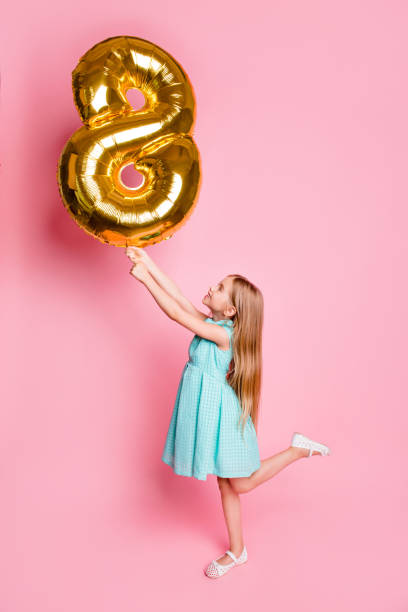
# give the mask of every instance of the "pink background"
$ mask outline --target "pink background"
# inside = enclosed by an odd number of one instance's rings
[[[402,612],[408,610],[406,570],[407,538],[407,175],[407,3],[396,1],[224,2],[74,2],[9,3],[2,21],[2,249],[3,370],[1,456],[1,611],[8,612],[208,611],[212,609],[321,612]],[[122,249],[106,246],[81,231],[63,208],[56,180],[56,164],[65,142],[80,125],[71,91],[71,73],[81,55],[104,38],[127,34],[146,38],[170,52],[185,69],[194,87],[198,114],[193,134],[202,156],[202,189],[194,216],[173,238],[148,250],[199,308],[210,283],[237,271],[259,285],[265,297],[264,372],[259,437],[262,458],[287,448],[294,430],[330,445],[333,455],[294,463],[270,481],[241,498],[249,563],[215,582],[203,576],[203,567],[226,550],[228,542],[215,475],[204,482],[177,476],[160,459],[179,380],[192,334],[166,317],[147,292],[129,273],[130,265]]]

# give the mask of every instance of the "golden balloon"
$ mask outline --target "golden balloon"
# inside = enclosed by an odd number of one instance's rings
[[[195,117],[195,103],[192,85],[182,68],[170,54],[147,40],[130,36],[120,36],[106,39],[94,46],[82,56],[72,74],[72,85],[75,104],[84,125],[73,134],[66,144],[59,159],[57,174],[60,193],[67,210],[81,228],[103,242],[119,246],[146,246],[170,237],[187,221],[194,209],[201,183],[199,151],[191,135]],[[137,188],[126,186],[121,180],[121,171],[130,164],[143,176],[143,183]],[[145,97],[144,107],[135,111],[126,97],[127,90],[137,88]]]

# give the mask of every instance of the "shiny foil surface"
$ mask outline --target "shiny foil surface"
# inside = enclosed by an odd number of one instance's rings
[[[93,47],[82,56],[72,74],[72,85],[75,104],[83,124],[66,143],[58,162],[57,177],[60,193],[66,209],[82,229],[103,242],[124,247],[129,245],[144,246],[159,242],[172,236],[187,220],[194,209],[201,184],[200,155],[191,133],[195,117],[195,100],[191,83],[182,68],[166,51],[144,39],[128,36],[107,38]],[[121,171],[130,163],[143,177],[143,183],[137,189],[126,186],[121,179]],[[135,111],[126,98],[127,89],[138,88],[146,98],[144,107]]]

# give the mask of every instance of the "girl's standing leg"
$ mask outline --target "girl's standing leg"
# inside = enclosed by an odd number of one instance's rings
[[[249,491],[263,482],[267,481],[288,465],[298,459],[308,456],[309,450],[292,446],[287,449],[268,458],[261,461],[261,467],[248,477],[226,478],[217,476],[218,485],[221,493],[222,505],[229,537],[229,548],[238,558],[241,554],[244,546],[241,519],[241,504],[239,495]],[[225,554],[216,560],[223,565],[231,563],[231,557]],[[320,454],[316,450],[311,454]]]
[[[238,558],[244,549],[241,518],[241,504],[239,495],[230,484],[229,479],[217,476],[218,485],[220,490],[222,505],[229,537],[229,548]],[[232,560],[229,555],[225,554],[217,560],[219,564],[226,565],[231,564]]]
[[[268,480],[274,476],[285,467],[298,459],[308,456],[309,450],[305,448],[294,447],[290,446],[289,448],[261,461],[261,465],[259,469],[254,472],[248,477],[240,477],[228,479],[234,491],[238,494],[248,492],[260,484]],[[321,454],[317,451],[313,451],[312,455]]]

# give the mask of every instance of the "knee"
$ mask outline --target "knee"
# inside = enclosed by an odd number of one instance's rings
[[[230,485],[229,480],[230,479],[218,476],[217,477],[217,482],[219,489],[222,494],[227,492],[230,488]]]
[[[252,487],[251,487],[247,477],[243,478],[230,478],[229,481],[230,485],[234,491],[234,492],[238,494],[242,494],[246,493],[250,491]]]

